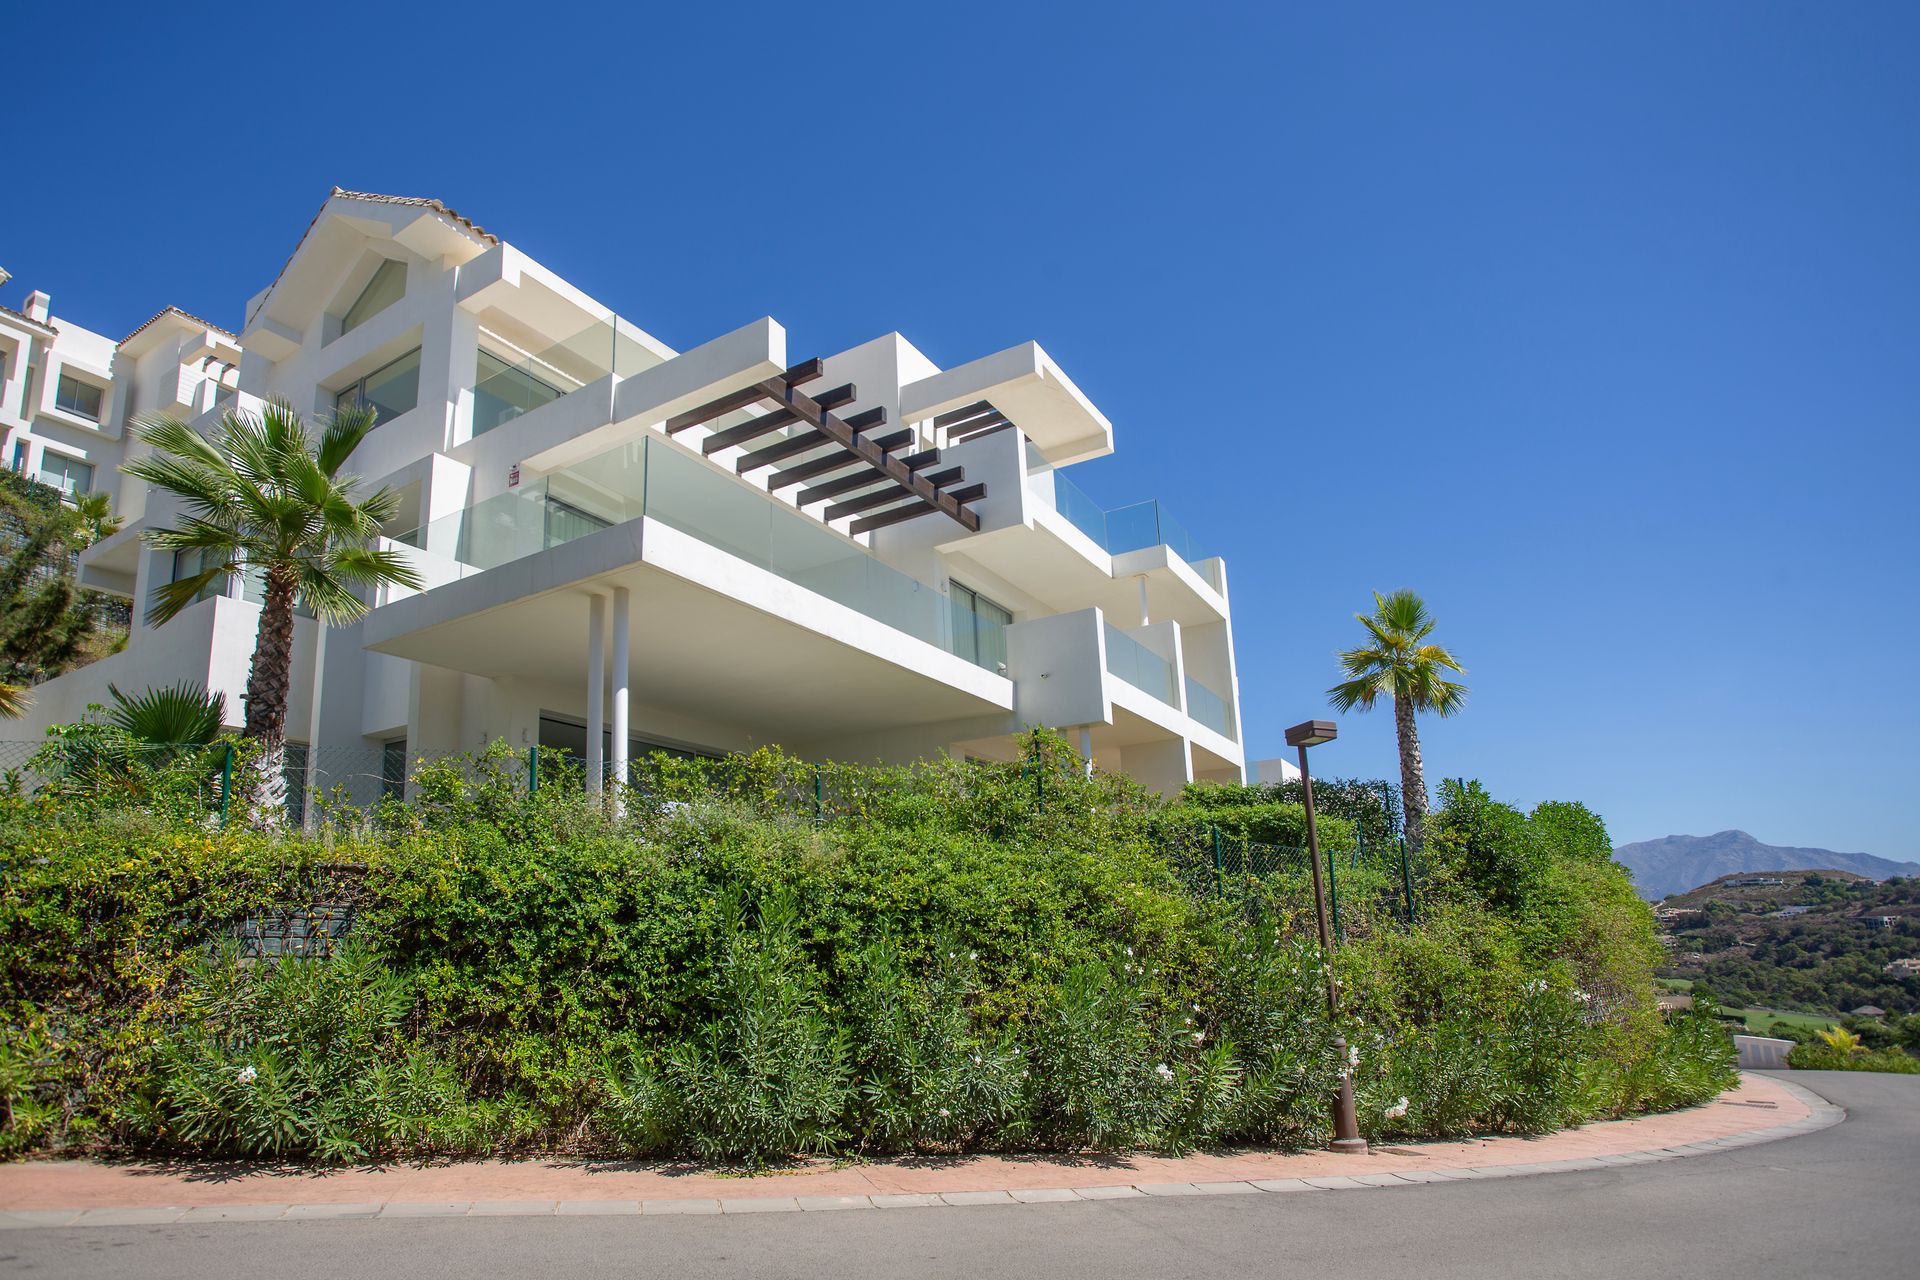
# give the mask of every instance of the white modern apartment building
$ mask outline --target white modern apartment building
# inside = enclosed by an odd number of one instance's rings
[[[418,565],[425,588],[381,592],[360,622],[339,629],[298,618],[289,737],[317,759],[351,750],[389,761],[508,742],[562,746],[609,765],[651,749],[718,754],[776,744],[806,758],[897,762],[940,755],[1015,759],[1031,726],[1061,728],[1091,762],[1169,791],[1192,779],[1240,780],[1245,773],[1226,573],[1152,502],[1103,511],[1066,477],[1069,466],[1113,451],[1113,426],[1042,349],[1028,342],[943,371],[896,332],[832,355],[790,350],[785,329],[764,317],[680,353],[437,201],[334,191],[268,286],[247,302],[238,335],[169,309],[117,344],[51,317],[43,294],[0,318],[8,460],[64,488],[108,490],[127,526],[82,556],[83,581],[132,600],[136,622],[125,650],[40,686],[15,738],[76,717],[107,693],[192,679],[224,692],[237,725],[259,612],[243,577],[158,629],[143,620],[154,587],[195,570],[143,541],[175,516],[169,497],[119,473],[136,417],[158,410],[206,423],[274,396],[316,416],[359,401],[381,419],[348,468],[404,499],[387,537]]]

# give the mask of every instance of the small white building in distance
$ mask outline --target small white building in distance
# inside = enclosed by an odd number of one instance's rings
[[[1296,763],[1284,758],[1270,758],[1254,762],[1248,771],[1252,774],[1252,781],[1259,784],[1275,784],[1299,779],[1300,771]]]
[[[0,414],[9,465],[70,491],[107,490],[127,527],[82,556],[83,581],[134,602],[135,624],[126,650],[37,687],[28,717],[0,731],[25,740],[105,699],[109,681],[128,691],[190,679],[225,693],[236,725],[254,643],[258,593],[244,574],[161,628],[144,622],[153,589],[196,568],[151,549],[142,535],[177,518],[168,496],[120,474],[136,417],[169,412],[208,430],[223,410],[282,397],[307,416],[367,404],[380,419],[347,468],[403,497],[385,540],[419,567],[425,589],[381,591],[359,623],[329,632],[298,619],[289,735],[314,784],[391,785],[409,757],[476,749],[493,740],[564,747],[610,763],[653,748],[712,755],[777,744],[805,758],[897,762],[939,755],[1017,759],[1030,726],[1061,728],[1094,763],[1169,792],[1194,779],[1242,780],[1245,768],[1226,572],[1152,501],[1104,510],[1067,477],[1073,465],[1114,451],[1111,423],[1041,347],[1028,341],[943,370],[897,332],[812,359],[773,318],[755,318],[682,352],[438,201],[333,190],[281,269],[243,308],[237,334],[169,309],[116,344],[52,314],[45,293],[0,316]]]

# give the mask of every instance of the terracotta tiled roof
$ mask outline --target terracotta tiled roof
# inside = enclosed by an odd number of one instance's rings
[[[53,325],[33,318],[24,313],[8,307],[0,306],[0,312],[19,321],[51,333],[59,332]]]
[[[237,336],[225,328],[176,307],[169,306],[157,313],[121,340],[120,345],[127,343],[150,327],[169,315],[176,315],[189,321],[206,327],[226,336],[237,340]]]
[[[435,198],[406,197],[354,191],[333,187],[331,196],[430,209],[450,219],[474,235],[491,244],[498,244],[498,238]]]
[[[330,189],[328,201],[335,197],[424,208],[437,213],[453,222],[468,233],[490,245],[498,245],[498,238],[437,199],[418,197],[407,197],[352,191],[335,186]],[[324,213],[327,205],[324,201],[322,207],[314,216],[260,300],[263,305]],[[247,315],[245,323],[249,326],[259,309],[256,308]]]

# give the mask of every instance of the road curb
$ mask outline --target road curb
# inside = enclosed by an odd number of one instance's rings
[[[1442,1185],[1452,1182],[1612,1170],[1726,1152],[1816,1132],[1843,1122],[1845,1110],[1790,1079],[1764,1073],[1810,1110],[1805,1118],[1682,1145],[1550,1161],[1242,1181],[1121,1183],[1101,1186],[824,1196],[776,1196],[671,1200],[610,1199],[411,1201],[139,1207],[0,1211],[0,1230],[85,1227],[420,1218],[665,1216],[819,1212],[841,1210],[919,1208],[973,1208],[1132,1199],[1387,1190]]]

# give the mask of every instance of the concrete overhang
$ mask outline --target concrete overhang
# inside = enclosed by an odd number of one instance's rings
[[[585,684],[589,595],[625,586],[631,593],[630,676],[636,699],[664,709],[750,726],[774,740],[796,741],[1011,713],[1014,688],[1009,680],[654,520],[640,518],[375,609],[363,623],[366,648],[479,676],[527,678],[562,685]]]
[[[1053,466],[1062,466],[1113,453],[1112,425],[1037,343],[1028,342],[905,385],[900,392],[901,422],[916,422],[986,399],[1022,432]]]
[[[1048,509],[1036,509],[1032,525],[1015,525],[949,541],[939,548],[954,562],[970,562],[1063,612],[1096,607],[1125,625],[1138,620],[1142,578],[1146,583],[1148,614],[1153,621],[1171,619],[1190,626],[1221,622],[1226,616],[1226,600],[1166,546],[1146,548],[1110,557],[1065,518]]]

